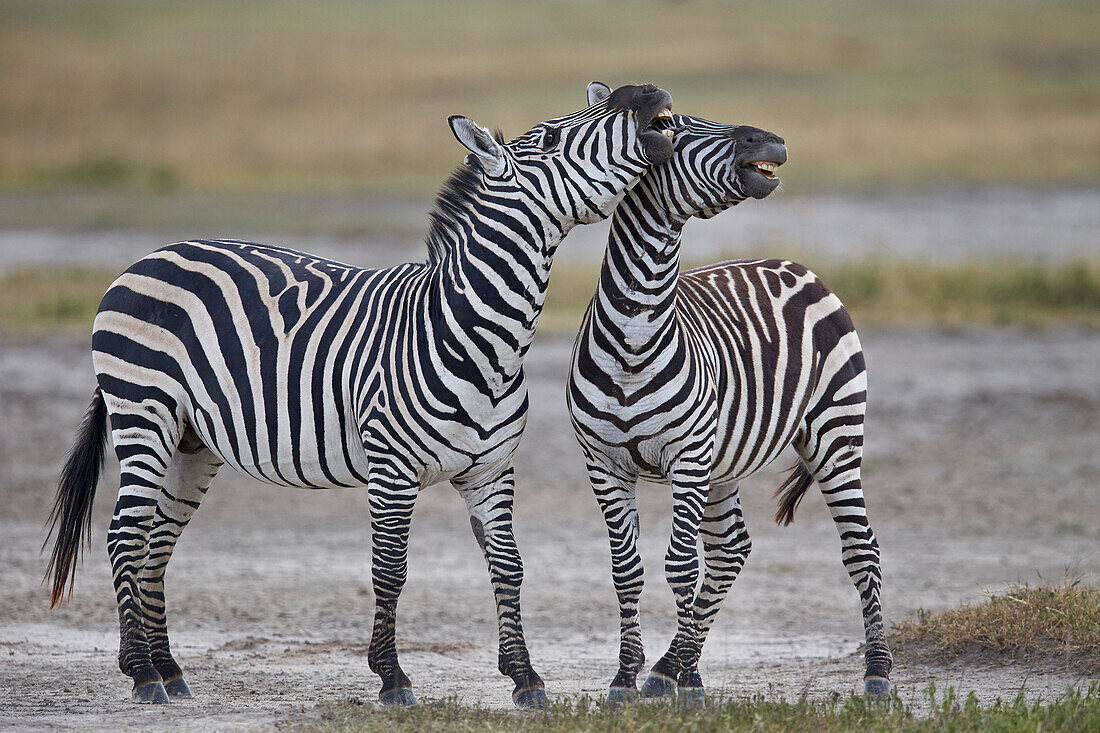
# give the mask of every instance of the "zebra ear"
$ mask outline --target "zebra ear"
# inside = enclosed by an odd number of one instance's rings
[[[587,92],[589,106],[595,105],[610,96],[612,90],[604,83],[597,81],[593,81],[588,85]]]
[[[458,115],[453,115],[448,118],[449,125],[457,140],[471,152],[479,158],[486,172],[492,175],[499,175],[505,167],[504,158],[504,151],[501,145],[495,140],[490,132],[469,118]]]

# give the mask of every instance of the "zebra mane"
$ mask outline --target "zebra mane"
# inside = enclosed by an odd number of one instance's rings
[[[428,264],[436,264],[442,261],[448,252],[452,250],[456,243],[454,221],[470,210],[483,186],[481,176],[483,170],[480,160],[476,155],[469,154],[463,164],[459,165],[441,187],[432,210],[429,214],[430,225],[426,240],[428,251]],[[494,139],[502,145],[506,144],[502,132],[499,128],[494,131]]]

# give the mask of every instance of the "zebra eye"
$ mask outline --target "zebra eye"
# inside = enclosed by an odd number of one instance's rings
[[[558,144],[560,137],[560,129],[552,127],[547,127],[544,131],[542,142],[542,146],[543,150],[549,150]]]

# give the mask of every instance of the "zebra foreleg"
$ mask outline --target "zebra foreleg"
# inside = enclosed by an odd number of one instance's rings
[[[171,654],[167,626],[164,590],[164,574],[178,538],[197,509],[211,482],[222,465],[222,461],[202,444],[193,432],[186,431],[168,470],[164,489],[159,499],[149,541],[149,557],[140,581],[145,630],[148,638],[152,662],[162,679],[168,696],[173,699],[190,699],[192,695],[181,668]]]
[[[461,482],[455,482],[455,488],[461,492],[466,502],[474,535],[485,556],[497,607],[499,648],[498,655],[498,670],[513,680],[515,687],[512,697],[516,707],[523,709],[543,709],[547,701],[542,678],[532,668],[522,629],[520,606],[520,593],[523,576],[523,564],[513,535],[514,473],[510,465],[499,478],[489,483],[474,487]]]
[[[697,646],[700,652],[718,611],[730,587],[741,571],[751,550],[751,541],[744,523],[739,500],[738,483],[734,483],[712,486],[700,530],[705,558],[705,573],[703,583],[694,601],[694,615]]]
[[[638,696],[636,679],[645,662],[639,617],[639,603],[644,581],[642,560],[637,545],[640,531],[635,489],[636,479],[619,478],[589,457],[588,471],[593,490],[603,513],[609,537],[613,580],[619,605],[620,631],[619,669],[609,688],[608,703],[620,704],[632,701]]]
[[[699,577],[699,532],[709,490],[710,461],[708,455],[708,461],[688,464],[681,462],[670,474],[673,496],[673,516],[671,537],[665,560],[666,578],[673,592],[677,608],[677,631],[669,653],[674,651],[678,667],[676,671],[676,690],[678,702],[686,706],[702,705],[704,698],[703,684],[698,671],[698,662],[701,648],[694,617],[694,606]],[[649,674],[654,681],[647,680],[643,691],[648,695],[668,686],[661,678],[671,679],[672,665],[665,655]]]
[[[407,574],[407,554],[410,523],[419,484],[414,470],[384,457],[372,456],[368,490],[371,516],[372,544],[372,576],[376,607],[368,658],[368,666],[383,681],[378,699],[385,705],[416,705],[416,699],[411,687],[411,682],[399,665],[395,639],[396,608]]]
[[[697,650],[694,663],[697,669],[699,656],[715,617],[730,587],[742,568],[751,549],[751,543],[744,523],[739,501],[738,483],[733,483],[711,486],[700,528],[705,560],[705,572],[703,582],[695,597],[693,606],[694,624],[689,630],[679,629],[667,652],[654,667],[644,689],[648,696],[672,695],[675,691],[682,666],[680,649]]]

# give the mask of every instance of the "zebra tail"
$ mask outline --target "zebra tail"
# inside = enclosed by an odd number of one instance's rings
[[[43,582],[49,581],[52,574],[51,610],[65,599],[67,585],[71,597],[75,583],[77,561],[81,553],[82,540],[90,541],[90,528],[93,500],[103,462],[107,440],[107,410],[101,391],[97,388],[77,434],[75,441],[60,475],[57,495],[48,521],[49,531],[43,545],[43,551],[56,530],[57,535]]]
[[[785,526],[793,522],[795,512],[804,495],[813,482],[813,477],[803,462],[799,459],[789,470],[789,474],[786,479],[773,495],[773,499],[779,497],[779,507],[775,515],[775,520],[778,525]]]

